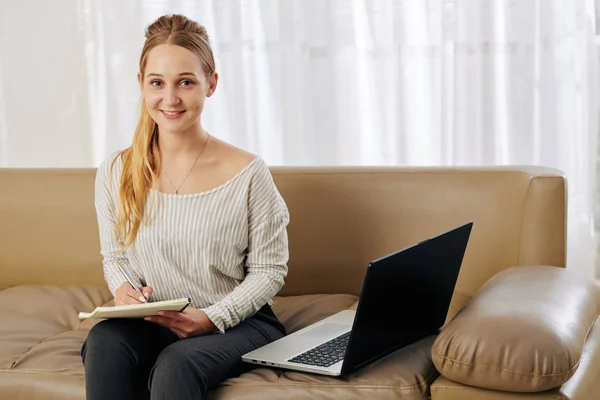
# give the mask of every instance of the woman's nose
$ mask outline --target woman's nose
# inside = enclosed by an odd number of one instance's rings
[[[177,92],[176,88],[170,87],[164,92],[165,94],[163,100],[163,102],[167,105],[174,105],[178,104],[180,100]]]

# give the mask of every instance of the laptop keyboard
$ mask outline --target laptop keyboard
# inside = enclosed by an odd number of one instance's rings
[[[324,367],[328,367],[344,359],[344,357],[348,343],[350,332],[344,334],[328,341],[318,346],[288,360],[288,361],[301,364]]]

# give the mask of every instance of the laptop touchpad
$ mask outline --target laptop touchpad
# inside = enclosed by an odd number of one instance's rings
[[[337,333],[341,333],[344,331],[349,329],[349,326],[340,324],[330,323],[323,323],[300,334],[300,336],[315,337],[322,337],[334,335]]]

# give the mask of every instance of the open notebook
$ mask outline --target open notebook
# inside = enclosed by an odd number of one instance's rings
[[[189,298],[176,299],[139,304],[105,307],[97,307],[92,313],[79,312],[78,319],[99,318],[142,318],[146,316],[156,315],[157,311],[170,311],[175,310],[181,312],[190,305],[191,299]]]

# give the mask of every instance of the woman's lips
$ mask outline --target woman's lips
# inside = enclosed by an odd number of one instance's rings
[[[182,116],[185,111],[186,110],[178,111],[170,111],[160,110],[164,117],[168,119],[176,119]]]

